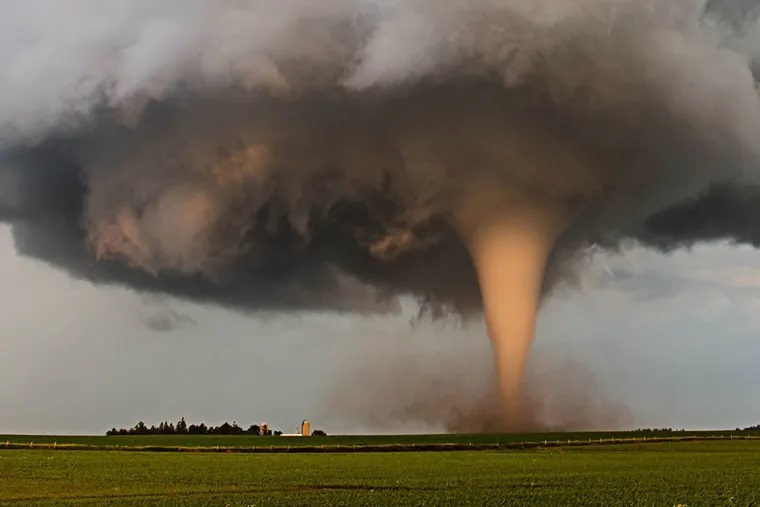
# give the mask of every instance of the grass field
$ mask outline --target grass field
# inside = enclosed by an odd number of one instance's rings
[[[514,451],[303,454],[242,454],[35,450],[0,450],[0,505],[112,505],[117,506],[162,505],[568,505],[718,505],[747,506],[760,504],[760,441],[748,440],[606,445]]]
[[[138,436],[60,436],[0,435],[0,450],[6,443],[15,444],[40,444],[77,445],[99,447],[162,447],[215,448],[322,447],[412,446],[464,444],[462,445],[487,446],[493,444],[516,444],[529,442],[542,443],[577,441],[578,442],[592,442],[616,440],[667,438],[701,438],[738,436],[751,436],[760,438],[760,434],[756,433],[724,431],[679,432],[601,432],[510,434],[501,435],[463,434],[415,435],[338,436],[299,438],[284,437],[228,436],[160,435]]]

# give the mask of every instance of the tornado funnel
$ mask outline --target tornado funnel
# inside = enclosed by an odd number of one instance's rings
[[[486,326],[494,352],[498,384],[507,425],[515,427],[520,424],[520,396],[525,365],[534,335],[536,318],[547,261],[556,239],[562,229],[564,214],[554,206],[511,199],[494,201],[485,197],[477,204],[468,206],[457,217],[460,231],[467,244],[477,272],[482,299]]]

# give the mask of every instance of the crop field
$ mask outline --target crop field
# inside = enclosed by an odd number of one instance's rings
[[[598,445],[517,450],[431,452],[250,454],[202,452],[197,453],[0,449],[0,505],[109,505],[118,506],[157,505],[465,505],[630,505],[747,506],[760,504],[760,440],[707,441]]]
[[[760,438],[760,432],[711,431],[707,432],[655,431],[640,432],[600,432],[511,434],[497,435],[470,434],[345,436],[307,437],[264,437],[241,435],[232,436],[216,435],[77,436],[0,435],[0,450],[7,446],[56,447],[76,446],[83,449],[143,448],[155,450],[181,448],[207,450],[212,448],[257,450],[310,448],[333,449],[344,451],[354,448],[361,449],[380,447],[390,450],[415,450],[419,447],[440,448],[444,450],[448,447],[474,447],[487,448],[495,446],[509,446],[513,444],[517,447],[527,443],[561,445],[569,443],[614,443],[661,439],[699,439],[722,438]]]

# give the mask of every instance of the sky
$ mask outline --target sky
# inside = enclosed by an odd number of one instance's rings
[[[760,254],[750,247],[700,241],[722,237],[759,246],[760,174],[759,25],[730,2],[711,2],[711,16],[694,0],[581,0],[537,3],[530,0],[322,0],[226,0],[36,3],[10,0],[0,3],[0,211],[0,222],[12,222],[23,258],[15,251],[10,229],[0,224],[0,433],[102,433],[111,428],[168,421],[262,423],[290,432],[303,418],[329,433],[437,431],[486,420],[496,405],[493,361],[479,309],[485,303],[492,337],[499,346],[501,401],[510,400],[524,356],[514,353],[530,340],[544,254],[556,246],[552,275],[578,275],[578,285],[559,287],[543,303],[527,372],[530,407],[604,426],[710,428],[760,424],[758,353]],[[588,245],[618,245],[633,239],[662,247],[698,246],[665,255],[628,245],[618,254],[598,252],[577,272],[574,254]],[[477,321],[466,326],[451,316],[430,322],[448,308]],[[426,314],[414,306],[410,295],[427,299]],[[158,293],[209,301],[203,307]]]
[[[402,371],[413,388],[429,370],[448,365],[442,375],[461,375],[463,382],[486,376],[490,368],[489,347],[483,326],[442,322],[413,324],[414,307],[407,303],[400,315],[372,318],[334,314],[246,315],[165,298],[137,294],[126,289],[97,287],[15,254],[9,228],[0,225],[0,305],[0,336],[0,433],[62,433],[101,434],[111,427],[130,427],[140,419],[149,424],[180,419],[215,424],[230,420],[244,426],[264,422],[287,432],[305,417],[329,433],[441,431],[439,426],[413,421],[366,422],[361,404],[339,403],[344,395],[375,397],[382,374]],[[756,363],[760,353],[760,252],[751,248],[712,243],[664,255],[633,247],[618,255],[600,253],[584,268],[579,286],[565,288],[548,299],[541,310],[530,371],[545,371],[569,360],[593,379],[594,389],[628,410],[624,427],[733,428],[760,423],[760,374]],[[393,369],[411,358],[416,368]],[[463,367],[449,368],[453,361]]]

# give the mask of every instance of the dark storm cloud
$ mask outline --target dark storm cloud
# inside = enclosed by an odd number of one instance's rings
[[[462,2],[266,1],[93,3],[84,1],[63,8],[51,2],[46,19],[20,1],[0,6],[0,27],[7,40],[0,52],[0,184],[0,219],[11,222],[18,251],[98,284],[115,284],[248,310],[305,309],[372,313],[394,311],[398,294],[414,295],[427,311],[469,313],[480,308],[478,289],[468,252],[454,230],[452,217],[464,210],[489,211],[480,189],[497,188],[520,199],[555,203],[572,211],[573,224],[554,252],[549,284],[572,273],[578,246],[635,238],[665,249],[722,237],[755,244],[760,152],[760,109],[747,56],[722,44],[732,36],[714,33],[700,23],[702,7],[691,1],[582,0],[541,5],[524,0]],[[733,22],[735,13],[715,3],[709,8]]]
[[[756,187],[736,187],[720,185],[712,187],[704,194],[699,197],[679,204],[656,213],[648,218],[641,233],[642,241],[666,250],[692,245],[701,241],[729,240],[754,246],[760,246],[760,189]]]

